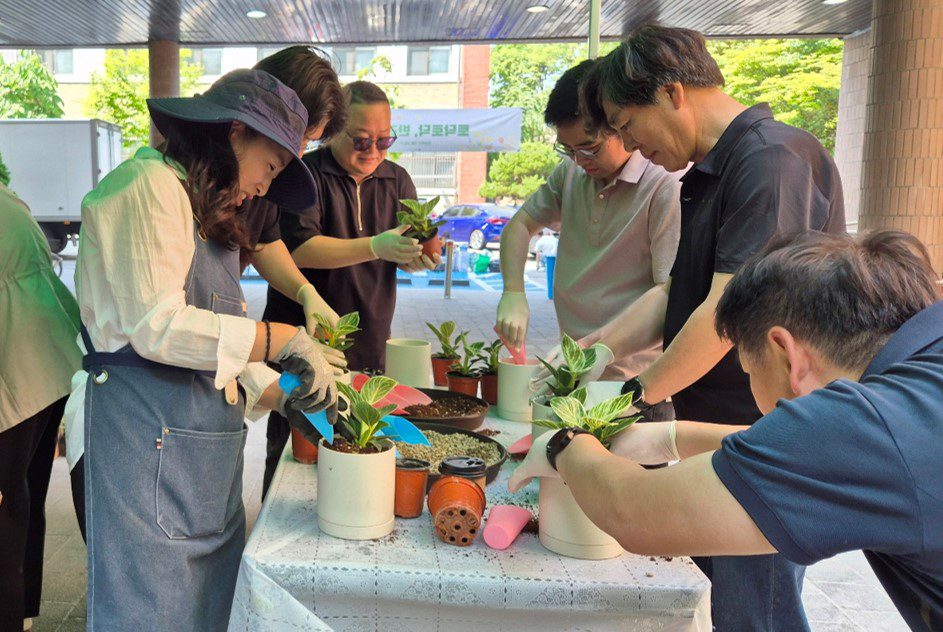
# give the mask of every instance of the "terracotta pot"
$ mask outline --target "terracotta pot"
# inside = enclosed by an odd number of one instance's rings
[[[443,386],[447,385],[447,377],[446,375],[452,364],[460,358],[454,357],[450,358],[446,357],[438,357],[434,355],[431,357],[434,384],[438,386]]]
[[[539,540],[544,547],[558,554],[581,559],[604,559],[616,557],[624,551],[617,541],[591,522],[576,502],[566,484],[560,478],[541,478],[539,484]]]
[[[481,392],[482,398],[492,405],[496,405],[498,400],[498,377],[496,373],[494,374],[485,374],[481,376]]]
[[[291,428],[292,453],[293,459],[299,463],[310,464],[318,463],[318,447],[305,439],[298,430]]]
[[[428,341],[416,339],[394,338],[386,341],[386,361],[385,374],[401,384],[418,388],[427,388],[431,386],[431,345]]]
[[[479,376],[469,377],[457,374],[453,372],[447,372],[448,390],[473,397],[477,397],[479,380]]]
[[[436,228],[432,236],[425,240],[421,240],[420,243],[422,246],[422,254],[429,256],[431,258],[435,254],[441,254],[442,247],[440,239],[438,235],[438,228]]]
[[[387,441],[382,452],[371,454],[343,453],[332,449],[322,439],[319,445],[319,454],[317,484],[317,502],[318,526],[324,532],[335,537],[354,540],[374,539],[389,535],[394,525],[395,465],[395,452],[392,442]]]
[[[438,480],[430,489],[427,502],[433,521],[434,528],[437,535],[443,542],[460,546],[468,546],[473,542],[480,530],[485,504],[485,494],[478,485],[466,479],[453,476],[445,476]]]
[[[497,414],[506,420],[530,422],[532,418],[532,409],[530,399],[529,382],[540,366],[536,359],[529,359],[528,363],[523,365],[515,364],[509,359],[499,359],[498,380]]]
[[[430,462],[419,459],[398,459],[396,463],[394,509],[394,514],[399,517],[406,518],[414,518],[421,515],[425,499],[426,486],[429,473]]]

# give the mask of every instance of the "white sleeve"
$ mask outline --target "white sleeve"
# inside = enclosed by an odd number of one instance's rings
[[[265,415],[272,411],[265,407],[255,406],[265,390],[280,377],[279,373],[261,362],[252,362],[247,364],[239,377],[239,381],[243,388],[246,398],[246,411],[245,416],[252,421],[256,421]]]
[[[99,195],[90,195],[83,204],[83,221],[87,215],[98,229],[95,233],[96,244],[117,315],[119,329],[140,356],[162,363],[195,369],[216,371],[215,386],[221,389],[244,369],[255,338],[255,322],[246,318],[215,314],[186,304],[184,288],[191,264],[193,249],[193,220],[189,199],[172,169],[158,160],[141,160],[128,174],[132,180],[115,182],[113,194],[106,189]]]

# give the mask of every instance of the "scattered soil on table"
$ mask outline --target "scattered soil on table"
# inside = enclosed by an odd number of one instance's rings
[[[410,417],[423,418],[460,417],[480,414],[485,411],[485,407],[469,399],[461,397],[447,397],[434,401],[426,406],[418,404],[409,406],[404,409]]]
[[[531,520],[523,527],[522,531],[529,533],[539,533],[539,522],[537,518],[531,518]]]
[[[344,453],[373,454],[377,453],[380,451],[373,446],[368,444],[365,448],[361,448],[355,444],[348,442],[343,436],[336,436],[330,447],[333,451]]]
[[[497,435],[501,433],[501,431],[488,428],[484,428],[486,429],[476,430],[477,433],[487,437],[492,437]]]
[[[658,556],[657,558],[654,556],[650,556],[648,560],[656,562],[659,560],[663,560],[669,562],[673,561],[673,556]]]

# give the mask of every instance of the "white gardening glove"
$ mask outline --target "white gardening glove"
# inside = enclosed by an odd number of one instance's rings
[[[547,458],[547,445],[550,439],[555,435],[557,431],[549,431],[543,433],[534,439],[526,457],[517,468],[513,471],[508,480],[508,488],[511,493],[515,492],[526,486],[533,477],[540,477],[559,478],[559,474],[550,464]]]
[[[424,254],[406,263],[399,264],[398,267],[402,270],[410,274],[426,270],[431,271],[435,269],[441,262],[441,255],[438,253],[433,253],[432,257]]]
[[[313,285],[309,283],[302,286],[298,291],[296,295],[296,302],[302,305],[306,321],[306,329],[309,336],[315,336],[318,323],[314,316],[316,312],[329,321],[332,326],[336,326],[339,319],[339,316],[317,292]]]
[[[343,374],[347,369],[347,361],[343,352],[332,348],[314,339],[315,345],[324,357],[327,362],[331,365],[335,378]]]
[[[634,423],[614,436],[610,444],[610,451],[614,454],[643,465],[656,465],[680,460],[676,443],[677,422],[673,420],[656,422]]]
[[[419,257],[422,249],[417,239],[406,237],[401,234],[410,228],[404,224],[393,229],[388,230],[372,237],[369,243],[371,251],[377,258],[399,264],[406,264]]]
[[[503,337],[509,345],[518,351],[525,341],[528,326],[529,314],[529,308],[525,293],[505,291],[502,295],[497,310],[497,320],[496,325],[499,335]]]
[[[262,362],[249,362],[237,379],[245,392],[246,406],[245,416],[254,422],[269,412],[267,408],[261,408],[256,409],[256,405],[263,392],[279,379],[280,374]]]
[[[305,408],[323,402],[327,406],[333,405],[337,398],[337,391],[333,369],[319,349],[317,342],[307,334],[304,328],[299,327],[297,332],[273,359],[283,370],[297,375],[302,383],[288,397],[293,400],[305,401]]]

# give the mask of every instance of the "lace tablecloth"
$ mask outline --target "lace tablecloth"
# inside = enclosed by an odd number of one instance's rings
[[[655,558],[625,554],[611,560],[593,561],[564,558],[541,547],[536,534],[522,533],[508,549],[501,551],[488,548],[480,537],[469,547],[450,546],[435,538],[428,510],[414,520],[397,519],[393,533],[379,540],[351,541],[334,538],[318,531],[316,507],[316,465],[301,465],[292,460],[288,445],[243,555],[229,628],[230,632],[300,630],[445,632],[550,631],[710,631],[709,582],[688,558]],[[537,482],[513,496],[506,491],[506,478],[516,464],[510,460],[487,490],[489,504],[536,505]],[[494,438],[507,445],[529,431],[529,425],[489,417],[487,424],[501,433]]]

